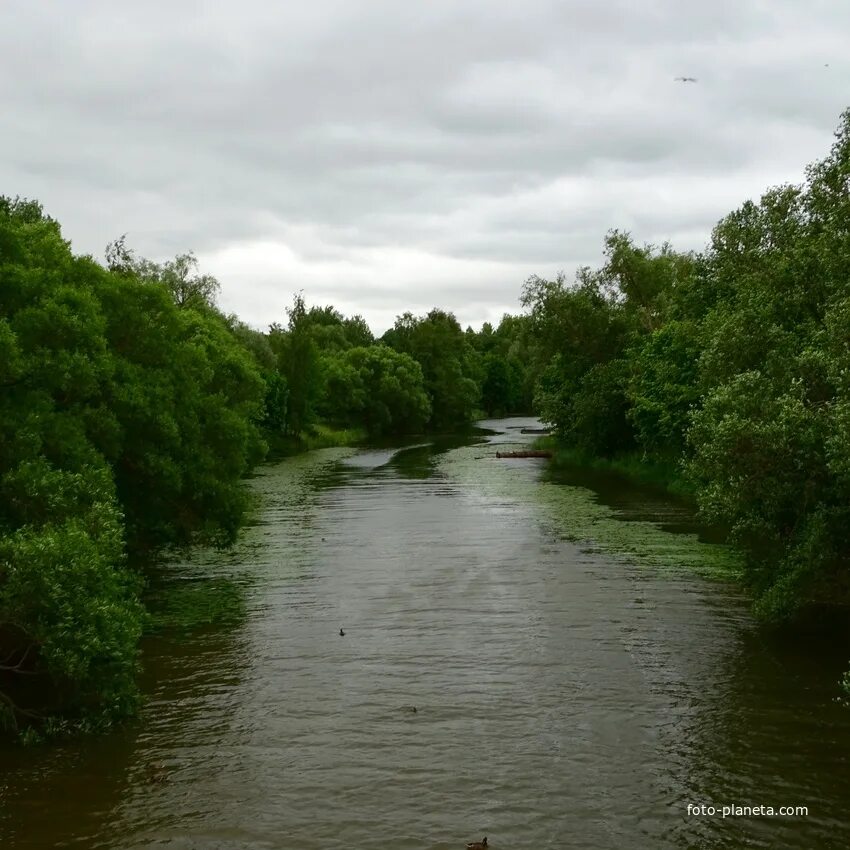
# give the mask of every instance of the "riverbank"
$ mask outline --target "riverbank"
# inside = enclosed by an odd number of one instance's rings
[[[364,444],[368,440],[368,435],[365,429],[356,428],[340,429],[318,423],[298,436],[266,435],[266,439],[269,445],[269,449],[265,462],[273,462],[293,455],[324,448],[353,447]]]
[[[188,634],[211,625],[236,624],[244,618],[244,587],[230,576],[214,577],[180,569],[208,547],[202,545],[189,547],[179,556],[166,557],[148,566],[147,574],[148,587],[142,598],[146,611],[144,635],[149,636],[169,632]],[[288,458],[322,449],[355,447],[367,443],[368,435],[364,429],[338,429],[318,423],[297,437],[265,436],[270,448],[265,459],[252,471],[253,478],[261,468],[273,466]],[[245,529],[258,524],[266,507],[264,500],[245,482],[251,500],[239,532],[241,538]]]
[[[639,452],[627,453],[611,459],[595,457],[559,443],[553,434],[533,441],[533,448],[552,452],[550,467],[555,473],[566,472],[572,483],[585,478],[588,474],[601,473],[608,481],[620,479],[632,486],[637,485],[671,497],[699,517],[696,489],[677,463],[644,459]],[[801,602],[793,614],[783,623],[786,627],[804,633],[817,628],[819,622],[826,620],[846,623],[850,614],[850,586],[843,582],[834,582],[825,586],[814,585],[808,598]],[[745,564],[748,554],[742,547],[731,541],[729,527],[714,525],[704,525],[703,535],[712,542],[725,543],[726,548],[735,553],[740,566]],[[723,578],[731,578],[752,593],[752,585],[748,583],[745,569],[723,574]],[[842,690],[850,697],[850,673],[842,682]],[[768,620],[779,626],[779,621],[768,616]],[[596,483],[589,486],[600,486]]]
[[[532,445],[535,450],[548,451],[552,452],[551,465],[557,468],[578,468],[618,474],[634,482],[661,490],[669,494],[695,504],[696,496],[694,486],[686,477],[677,463],[646,459],[640,452],[626,453],[613,458],[603,458],[590,455],[572,447],[561,444],[553,434],[537,438]]]
[[[410,442],[416,442],[424,439],[435,440],[455,439],[471,435],[489,433],[486,429],[482,429],[477,423],[485,418],[483,411],[478,411],[475,418],[464,426],[459,426],[450,431],[432,431],[415,434],[393,435],[386,435],[382,437],[370,437],[367,431],[361,428],[340,429],[324,424],[317,424],[312,426],[297,437],[265,434],[266,441],[270,446],[263,464],[273,463],[285,458],[315,450],[331,448],[380,447],[394,447],[401,448]]]

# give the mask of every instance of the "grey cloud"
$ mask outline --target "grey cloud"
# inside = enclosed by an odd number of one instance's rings
[[[385,326],[394,313],[442,304],[475,325],[516,307],[522,281],[531,273],[549,274],[598,261],[606,229],[629,228],[637,239],[700,249],[718,217],[775,182],[800,180],[806,163],[826,153],[850,86],[846,42],[850,27],[850,3],[743,0],[587,3],[576,0],[441,0],[401,5],[397,0],[176,4],[159,0],[136,5],[84,0],[34,3],[8,0],[0,6],[0,94],[5,126],[0,138],[0,192],[37,197],[60,222],[78,250],[101,255],[105,242],[126,231],[133,247],[156,260],[192,248],[221,280],[227,306],[258,325],[283,308],[297,289]],[[680,73],[700,78],[695,86],[672,82]]]

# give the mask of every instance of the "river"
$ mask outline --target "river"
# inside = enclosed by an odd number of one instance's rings
[[[530,439],[519,433],[531,420],[488,421],[490,436],[432,442],[402,449],[324,450],[263,467],[250,483],[260,498],[255,520],[229,552],[196,551],[188,561],[170,564],[158,582],[204,606],[204,588],[227,589],[232,603],[204,627],[164,629],[144,642],[146,707],[138,721],[107,735],[49,747],[0,751],[0,848],[227,850],[311,850],[319,848],[450,850],[487,835],[492,848],[660,849],[671,848],[845,848],[850,846],[850,710],[836,704],[837,681],[850,653],[833,629],[791,638],[757,627],[734,580],[735,556],[701,532],[686,508],[656,494],[603,476],[594,480],[547,473],[545,461],[495,459],[497,447]],[[720,816],[725,806],[808,806],[807,817]],[[717,814],[688,815],[688,805],[717,806]]]

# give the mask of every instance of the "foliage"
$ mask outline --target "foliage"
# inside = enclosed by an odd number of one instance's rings
[[[324,391],[320,353],[313,327],[326,327],[324,323],[316,321],[316,314],[308,312],[302,294],[296,294],[292,305],[288,310],[288,327],[284,329],[278,325],[271,325],[270,341],[278,359],[278,368],[285,380],[288,392],[288,406],[286,424],[286,433],[296,437],[316,420],[316,408]],[[328,317],[334,320],[326,324],[334,328],[336,315]]]
[[[276,435],[285,435],[287,430],[287,414],[288,388],[285,379],[282,374],[275,369],[265,373],[265,396],[262,423],[266,433]]]
[[[254,360],[229,331],[226,322],[216,313],[176,307],[164,288],[132,279],[110,279],[103,275],[102,304],[107,318],[106,341],[113,352],[114,378],[106,388],[105,399],[112,425],[106,438],[95,437],[113,467],[119,496],[126,516],[129,541],[132,551],[192,542],[197,537],[224,542],[233,539],[245,507],[240,479],[266,452],[256,423],[262,414],[266,385]]]
[[[364,430],[355,428],[340,429],[321,424],[317,424],[302,435],[301,450],[312,450],[328,448],[355,446],[364,442],[368,436]]]
[[[213,276],[198,274],[198,260],[191,252],[178,255],[173,259],[161,264],[142,258],[137,258],[132,250],[125,245],[126,234],[106,247],[107,268],[120,274],[133,276],[146,283],[156,283],[164,288],[178,307],[199,309],[214,308],[216,299],[220,291],[220,284]]]
[[[535,402],[543,419],[553,424],[565,442],[577,444],[586,450],[608,455],[632,445],[633,437],[626,416],[624,364],[617,362],[632,336],[635,323],[625,307],[603,284],[602,276],[585,269],[579,271],[579,286],[569,289],[563,276],[549,282],[533,276],[528,280],[523,291],[523,303],[530,310],[531,328],[538,341],[537,356],[547,364],[540,370]]]
[[[770,188],[758,202],[747,202],[719,222],[704,255],[676,254],[669,246],[636,248],[628,235],[613,230],[605,240],[606,263],[597,271],[580,269],[575,287],[531,277],[522,296],[532,325],[537,376],[536,400],[542,417],[553,424],[562,443],[589,454],[612,458],[638,447],[649,464],[678,462],[690,479],[705,517],[726,526],[747,554],[746,577],[755,593],[757,611],[770,619],[788,618],[810,601],[846,598],[850,521],[850,253],[846,223],[850,218],[850,109],[842,118],[831,154],[808,168],[805,185]]]
[[[328,380],[329,395],[334,401],[335,414],[331,414],[336,421],[354,424],[365,429],[370,436],[413,433],[421,431],[430,414],[430,404],[425,392],[422,370],[417,361],[408,355],[397,352],[385,345],[348,349],[335,363],[335,367]]]
[[[0,643],[3,663],[0,667],[0,726],[16,730],[22,721],[42,721],[61,704],[70,713],[79,713],[96,699],[96,710],[113,718],[128,715],[135,706],[136,645],[142,628],[142,610],[136,595],[136,581],[124,566],[121,518],[109,473],[105,466],[84,466],[75,472],[54,468],[45,458],[21,463],[2,478],[2,498],[12,507],[4,515],[4,525],[11,529],[0,537]],[[32,698],[47,691],[46,704],[31,705]]]
[[[470,345],[453,314],[435,308],[424,317],[415,318],[410,312],[398,318],[394,326],[382,337],[385,345],[411,357],[420,364],[431,409],[431,415],[428,424],[435,431],[447,430],[470,421],[477,404],[480,390],[475,378],[478,364],[475,350]]]
[[[151,612],[147,628],[148,632],[159,632],[168,630],[189,633],[208,626],[225,627],[243,622],[246,614],[245,588],[232,579],[224,576],[210,577],[200,575],[184,577],[166,582],[162,582],[146,596],[145,600]]]
[[[674,320],[644,336],[626,355],[631,371],[631,378],[624,384],[629,405],[627,415],[634,429],[635,440],[647,453],[657,457],[663,456],[680,457],[685,449],[685,435],[688,429],[692,410],[698,405],[700,398],[697,379],[700,348],[695,338],[696,328],[693,323]]]
[[[34,202],[0,199],[0,576],[0,701],[6,728],[35,723],[44,730],[64,728],[71,717],[89,725],[127,715],[137,702],[134,679],[143,612],[137,596],[141,580],[128,566],[127,554],[203,539],[226,543],[234,537],[246,505],[240,478],[265,452],[258,425],[267,388],[258,364],[256,338],[252,350],[214,306],[215,280],[195,273],[195,260],[188,254],[162,266],[135,259],[121,242],[110,249],[111,270],[72,254],[57,225]]]

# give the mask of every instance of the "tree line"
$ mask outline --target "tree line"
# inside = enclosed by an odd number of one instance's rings
[[[539,374],[534,402],[542,417],[555,425],[560,442],[580,455],[608,458],[636,456],[643,464],[665,468],[693,492],[704,517],[725,527],[746,555],[746,579],[753,592],[757,612],[769,620],[788,620],[812,603],[847,601],[848,554],[850,550],[850,109],[843,114],[830,154],[808,167],[803,184],[772,187],[757,202],[749,201],[717,223],[705,252],[677,253],[669,244],[636,246],[627,233],[609,232],[605,242],[605,263],[599,270],[581,269],[574,285],[532,277],[523,290]]]
[[[444,310],[404,315],[378,340],[361,316],[346,317],[331,306],[310,306],[297,294],[285,317],[262,333],[216,307],[219,284],[188,253],[161,264],[137,257],[121,237],[107,248],[105,263],[73,254],[57,223],[34,201],[0,198],[0,727],[7,731],[97,728],[136,711],[139,640],[148,618],[140,599],[148,560],[172,546],[232,543],[248,508],[242,478],[272,450],[292,450],[316,429],[349,429],[365,438],[457,430],[477,418],[535,411],[554,427],[559,446],[585,458],[634,458],[686,483],[707,520],[725,525],[747,556],[747,578],[761,616],[784,620],[814,601],[845,599],[850,521],[850,109],[827,156],[809,167],[803,184],[774,188],[721,219],[703,253],[635,244],[628,233],[609,232],[602,267],[580,269],[574,283],[531,276],[521,292],[525,312],[474,332]]]
[[[505,316],[495,330],[486,322],[479,333],[468,328],[464,332],[453,314],[437,308],[418,318],[407,312],[377,341],[362,316],[346,318],[332,307],[308,307],[299,293],[288,311],[287,325],[271,324],[267,338],[278,371],[274,381],[274,398],[266,398],[268,425],[281,434],[295,438],[318,422],[338,428],[359,428],[369,437],[455,430],[482,416],[530,412],[534,387],[526,363],[528,318]]]
[[[317,425],[354,430],[366,437],[455,429],[482,415],[528,410],[531,391],[522,368],[521,322],[509,317],[495,330],[463,332],[453,315],[436,309],[422,318],[406,314],[382,340],[376,340],[361,316],[346,318],[331,307],[308,307],[298,294],[285,321],[262,333],[217,308],[218,281],[201,273],[191,253],[160,264],[135,256],[122,237],[108,246],[105,263],[73,254],[59,227],[36,202],[0,197],[0,729],[55,731],[72,727],[95,728],[135,712],[138,645],[147,620],[140,598],[148,560],[167,549],[202,542],[224,546],[234,540],[248,507],[242,479],[274,446],[290,451]]]

